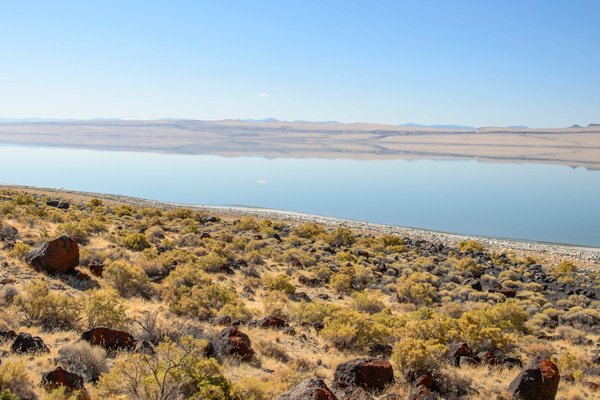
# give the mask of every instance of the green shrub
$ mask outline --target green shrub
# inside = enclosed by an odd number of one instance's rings
[[[383,295],[379,289],[375,291],[364,291],[360,293],[354,293],[352,296],[351,307],[357,311],[364,312],[371,314],[377,313],[382,311],[385,306],[382,300]]]
[[[97,198],[92,198],[87,204],[87,206],[92,207],[92,208],[99,207],[103,205],[103,201],[102,200]]]
[[[123,246],[134,251],[143,251],[144,249],[151,248],[152,244],[148,240],[144,234],[140,233],[132,233],[123,238],[122,241]]]
[[[568,260],[564,260],[555,267],[554,268],[555,273],[558,275],[569,275],[573,273],[576,269],[576,267],[572,262]]]
[[[118,205],[113,208],[113,213],[118,216],[120,217],[125,216],[131,216],[135,213],[135,209],[132,207],[128,205]]]
[[[127,308],[120,299],[119,294],[116,290],[106,289],[101,290],[97,289],[91,291],[86,294],[86,300],[83,312],[85,329],[89,329],[95,326],[106,326],[115,329],[121,329],[125,327],[127,323],[127,317],[125,312]]]
[[[193,218],[193,211],[190,209],[184,208],[181,208],[173,210],[167,212],[166,215],[167,219],[171,220]]]
[[[224,257],[220,256],[216,251],[211,251],[208,255],[204,256],[198,258],[198,263],[200,267],[204,270],[208,272],[217,272],[221,270],[224,265],[228,260]]]
[[[320,235],[325,233],[325,230],[320,226],[313,222],[309,222],[304,224],[293,229],[292,234],[301,238],[306,238],[308,239],[315,238]]]
[[[80,306],[73,298],[59,294],[50,293],[48,285],[45,281],[35,281],[28,284],[25,289],[25,295],[17,297],[17,302],[23,315],[24,325],[38,325],[47,330],[62,329],[68,330],[75,328],[79,317]]]
[[[128,298],[138,296],[145,298],[149,298],[153,295],[153,290],[148,277],[139,265],[130,265],[122,261],[115,261],[106,266],[103,272],[103,279],[122,296]]]
[[[260,225],[257,220],[253,217],[252,216],[248,216],[238,221],[239,222],[235,225],[234,229],[241,232],[242,231],[258,231],[260,227]]]
[[[379,239],[383,244],[386,247],[390,247],[401,246],[405,244],[405,243],[404,239],[394,235],[385,235],[379,238]]]
[[[401,374],[410,380],[416,378],[418,373],[425,371],[432,373],[438,370],[442,364],[448,350],[445,346],[432,339],[427,340],[408,337],[403,337],[395,344],[391,359],[394,363]]]
[[[19,399],[35,399],[36,397],[33,389],[35,385],[29,375],[29,369],[24,362],[15,363],[11,362],[3,362],[0,366],[0,389],[2,389],[2,394],[7,399],[13,400],[15,395]]]
[[[336,347],[342,349],[354,349],[367,347],[376,344],[384,344],[389,342],[393,336],[394,330],[389,321],[381,322],[378,317],[385,317],[385,315],[369,315],[350,309],[340,309],[325,319],[324,323],[325,327],[321,332],[322,336],[329,341]]]
[[[18,242],[14,244],[13,249],[8,252],[8,256],[16,258],[20,260],[24,260],[27,253],[31,250],[31,246],[27,244],[20,242]]]
[[[296,290],[295,286],[290,282],[291,278],[286,275],[280,274],[280,275],[273,277],[269,275],[265,275],[263,279],[263,283],[267,289],[272,290],[279,291],[283,292],[287,294],[294,294]]]
[[[219,365],[214,359],[207,359],[202,355],[207,342],[187,337],[183,337],[178,344],[168,341],[161,343],[155,348],[156,354],[150,355],[134,354],[117,360],[114,367],[109,373],[101,375],[97,387],[100,395],[111,398],[119,396],[124,396],[129,399],[147,399],[166,400],[175,398],[217,400],[228,400],[231,386],[223,374]]]
[[[460,242],[458,247],[461,252],[464,252],[468,250],[477,251],[483,251],[484,249],[484,245],[479,242],[475,240],[466,240],[468,241],[464,241]]]
[[[165,280],[164,287],[164,292],[165,300],[173,312],[180,315],[186,315],[205,320],[215,316],[227,305],[236,306],[231,309],[241,316],[249,313],[239,301],[236,294],[226,285],[219,283],[213,283],[202,271],[190,265],[187,266],[179,266],[173,271],[169,275]]]
[[[356,238],[353,232],[348,228],[342,227],[338,227],[325,238],[326,242],[336,246],[345,245],[350,245],[356,242]]]
[[[316,323],[323,323],[326,318],[332,316],[334,312],[338,311],[341,307],[337,305],[329,303],[325,303],[314,301],[309,303],[301,301],[292,313],[294,319],[301,322]]]

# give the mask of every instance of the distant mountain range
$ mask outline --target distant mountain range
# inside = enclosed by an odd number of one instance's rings
[[[84,119],[63,119],[41,118],[0,118],[0,124],[9,123],[48,123],[61,122],[84,121],[125,121],[119,118],[106,118]],[[399,126],[429,128],[453,130],[477,130],[478,127],[457,125],[444,125],[440,124],[430,125],[426,125],[411,123],[406,124],[400,124],[396,126]],[[275,118],[267,118],[263,119],[237,119],[240,121],[250,123],[287,122]],[[299,123],[330,124],[342,124],[341,122],[335,121],[319,121],[295,120],[290,122]],[[161,118],[155,120],[159,121],[182,120],[193,121],[192,119],[180,118]],[[515,126],[509,126],[506,128],[519,129],[530,129],[529,127],[520,125]],[[582,126],[574,124],[568,128],[578,128]],[[588,127],[595,127],[600,124],[589,124]]]

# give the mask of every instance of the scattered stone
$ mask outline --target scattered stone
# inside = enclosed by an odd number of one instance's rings
[[[334,394],[327,386],[322,379],[316,378],[308,379],[302,382],[285,393],[276,398],[276,400],[338,400]]]
[[[498,364],[497,360],[494,354],[488,351],[484,351],[486,352],[480,352],[477,356],[481,362],[481,363],[489,365],[494,366]]]
[[[449,350],[448,354],[448,358],[452,361],[455,366],[459,366],[461,357],[470,357],[470,352],[467,343],[455,343],[448,346]]]
[[[280,329],[284,328],[287,324],[284,320],[280,318],[275,316],[270,315],[262,319],[253,321],[249,324],[252,326],[256,326],[264,328],[271,328]]]
[[[434,392],[434,382],[432,374],[424,374],[417,379],[412,386],[409,393],[408,400],[437,400],[438,396]]]
[[[65,209],[63,210],[69,209],[70,205],[70,204],[66,202],[52,201],[48,201],[47,200],[46,205],[60,209]]]
[[[54,370],[43,374],[41,383],[47,392],[50,392],[63,386],[67,388],[67,392],[71,393],[76,390],[84,390],[84,379],[79,375],[68,371],[59,366]]]
[[[17,336],[16,332],[13,330],[7,330],[5,331],[0,331],[0,342],[6,342],[4,341],[14,340]]]
[[[46,353],[50,352],[48,347],[39,336],[33,337],[30,333],[20,332],[16,337],[14,341],[11,346],[11,352],[19,354],[28,353],[44,352]]]
[[[95,327],[82,333],[81,339],[86,341],[93,345],[99,345],[108,350],[130,350],[134,349],[136,345],[136,341],[130,333],[120,330],[116,330],[106,327]]]
[[[391,365],[388,361],[371,358],[359,358],[344,363],[337,366],[334,375],[334,385],[340,388],[351,387],[355,386],[360,387],[368,391],[378,391],[383,390],[385,386],[394,382],[393,369]]]
[[[528,400],[554,400],[557,392],[560,379],[560,374],[557,366],[549,359],[542,356],[537,356],[529,362],[529,363],[510,384],[508,389],[514,398]]]
[[[79,263],[79,251],[78,246],[75,240],[68,236],[64,235],[50,241],[44,243],[38,247],[30,251],[26,255],[26,262],[36,268],[50,272],[61,272],[66,273],[73,272],[75,268]]]
[[[91,260],[88,265],[88,269],[89,268],[91,273],[95,275],[95,276],[102,277],[103,272],[104,268],[104,264],[94,260]]]
[[[256,352],[251,347],[251,343],[249,337],[234,327],[229,327],[222,330],[219,334],[218,341],[216,347],[216,352],[222,356],[230,356],[230,355],[239,357],[243,361],[250,361]]]
[[[463,286],[468,286],[477,291],[482,291],[483,289],[480,280],[472,278],[469,278],[462,283]]]

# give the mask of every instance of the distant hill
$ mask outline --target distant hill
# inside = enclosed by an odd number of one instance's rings
[[[530,128],[526,126],[522,126],[518,125],[520,126],[510,126],[507,128],[520,129],[528,129]]]
[[[45,123],[60,122],[83,121],[119,121],[119,118],[106,118],[84,119],[55,119],[33,118],[21,118],[23,119],[15,118],[0,118],[0,123]]]
[[[429,128],[441,129],[462,130],[475,130],[478,128],[470,126],[450,125],[438,125],[440,124],[432,125],[425,125],[410,123],[406,123],[408,124],[403,124],[398,126],[416,127]]]

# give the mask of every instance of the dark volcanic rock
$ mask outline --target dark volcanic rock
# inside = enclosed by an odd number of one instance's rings
[[[557,392],[560,379],[560,374],[556,365],[550,359],[540,356],[533,358],[528,364],[511,383],[508,388],[515,399],[532,400],[554,400]]]
[[[81,338],[93,345],[99,345],[109,350],[116,350],[121,349],[130,350],[134,349],[136,345],[136,341],[130,333],[120,330],[115,330],[105,327],[95,327],[82,333]]]
[[[17,336],[11,346],[11,351],[14,353],[21,353],[50,352],[49,348],[47,346],[39,336],[33,337],[30,333],[20,332]]]
[[[89,268],[91,273],[99,277],[102,277],[104,266],[103,264],[97,261],[93,260],[91,260],[88,265]]]
[[[417,379],[412,386],[409,393],[408,400],[437,400],[438,396],[434,392],[434,381],[432,375],[428,374],[424,374]]]
[[[387,384],[394,383],[393,369],[390,363],[384,360],[369,358],[358,358],[360,359],[351,360],[345,363],[338,365],[334,374],[334,384],[342,388],[350,386],[355,386],[360,387],[368,391],[375,390],[383,390]]]
[[[250,325],[265,328],[273,328],[280,329],[284,328],[287,324],[284,320],[280,318],[275,316],[270,315],[260,320],[258,320],[252,321]]]
[[[65,272],[63,273],[73,272],[75,268],[79,263],[79,249],[76,241],[68,236],[64,235],[50,241],[44,243],[38,247],[30,251],[26,255],[26,262],[39,269],[51,272]]]
[[[151,355],[155,354],[155,351],[153,347],[149,342],[145,340],[140,340],[142,341],[138,342],[136,346],[134,351],[135,353]]]
[[[13,242],[18,239],[19,235],[18,234],[18,230],[14,227],[10,225],[6,224],[3,224],[2,229],[0,229],[0,240],[3,241],[8,241]]]
[[[59,366],[54,370],[43,374],[42,379],[42,386],[49,392],[60,387],[65,386],[68,392],[71,392],[77,390],[82,390],[84,387],[84,379],[79,375],[68,371]]]
[[[10,340],[14,340],[17,336],[16,332],[13,330],[8,330],[6,331],[0,331],[0,342],[8,341]]]
[[[231,355],[240,357],[242,361],[250,361],[256,352],[252,349],[249,337],[234,327],[229,327],[222,330],[219,334],[218,341],[216,347],[216,352],[222,356],[227,356]]]
[[[302,382],[285,393],[276,398],[276,400],[339,400],[327,386],[322,379],[316,378],[311,379],[308,379]]]
[[[449,347],[448,357],[456,367],[459,365],[461,357],[470,357],[471,354],[468,347],[467,343],[456,343],[448,345],[448,349]]]

